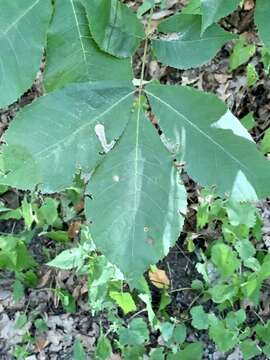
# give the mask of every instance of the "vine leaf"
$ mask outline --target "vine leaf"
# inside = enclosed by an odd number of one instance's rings
[[[121,134],[127,123],[133,99],[133,87],[126,83],[97,82],[93,84],[85,83],[71,85],[38,99],[32,104],[24,108],[12,122],[4,137],[6,145],[1,148],[0,169],[3,174],[0,178],[0,182],[17,188],[33,190],[38,185],[40,190],[46,193],[61,191],[71,185],[73,177],[79,169],[86,172],[91,171],[103,157],[103,148],[95,132],[96,124],[102,124],[105,128],[107,139],[117,139]]]
[[[201,0],[202,20],[202,32],[203,32],[210,26],[217,21],[233,12],[239,6],[240,0]]]
[[[269,21],[270,7],[270,3],[269,1],[261,0],[257,0],[256,4],[255,17],[255,22],[261,39],[268,50],[269,52],[270,50],[270,26]]]
[[[48,92],[62,87],[70,83],[92,81],[109,80],[116,80],[123,81],[133,79],[131,64],[131,59],[118,59],[106,54],[99,49],[92,37],[89,27],[85,8],[79,0],[67,0],[63,1],[57,1],[55,5],[55,13],[51,25],[49,29],[47,51],[45,75],[45,87]]]
[[[86,214],[91,223],[90,230],[97,247],[107,257],[109,261],[117,265],[130,281],[136,280],[150,265],[154,264],[168,253],[169,249],[176,241],[183,224],[183,214],[186,210],[186,194],[170,155],[163,145],[156,131],[150,122],[140,110],[131,116],[126,129],[115,148],[109,153],[101,164],[96,170],[90,180],[87,191],[92,194],[92,199],[87,199],[86,206]]]
[[[167,65],[180,69],[186,69],[196,67],[206,63],[212,59],[223,45],[227,42],[236,39],[234,35],[223,30],[222,28],[215,24],[206,29],[206,30],[201,36],[202,22],[202,18],[200,15],[178,14],[162,22],[159,26],[159,30],[164,33],[173,33],[177,32],[181,33],[177,37],[153,40],[153,48],[158,60]]]
[[[125,5],[118,0],[82,0],[86,8],[92,35],[99,47],[104,51],[118,57],[128,57],[133,55],[140,43],[145,37],[144,29],[143,26],[134,13]]]
[[[0,0],[0,7],[1,11],[0,20],[0,108],[8,105],[15,101],[28,89],[29,89],[34,81],[40,66],[40,62],[43,54],[47,28],[50,20],[52,9],[50,0],[11,0],[13,1]]]
[[[236,123],[235,117],[228,120],[230,113],[226,112],[226,107],[216,96],[204,93],[188,87],[175,86],[147,85],[146,90],[152,108],[169,143],[177,144],[180,150],[178,156],[186,165],[186,170],[193,179],[203,186],[216,186],[218,194],[222,195],[226,194],[237,200],[254,200],[267,197],[270,192],[269,185],[270,177],[270,164],[256,148],[256,144],[245,135],[246,132],[240,123]],[[227,119],[225,127],[223,120],[224,115]]]

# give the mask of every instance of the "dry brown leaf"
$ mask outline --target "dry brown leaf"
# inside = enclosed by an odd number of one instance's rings
[[[155,272],[149,271],[149,278],[152,284],[156,287],[160,289],[168,289],[170,285],[170,281],[167,276],[165,271],[163,270],[157,269]]]
[[[51,277],[52,271],[53,270],[47,270],[46,268],[46,273],[43,274],[39,281],[37,288],[39,289],[45,287],[49,281]]]
[[[79,285],[77,286],[76,286],[72,292],[72,295],[75,300],[79,300],[78,299],[80,295],[81,290],[81,286]]]
[[[152,20],[151,25],[150,34],[153,34],[157,29],[159,25],[160,21],[156,20]]]
[[[80,295],[82,295],[86,293],[88,293],[88,284],[86,283],[81,287],[81,291]]]
[[[34,352],[38,353],[42,351],[49,343],[49,341],[45,338],[39,338],[36,341],[36,343],[35,347]]]
[[[74,206],[75,209],[77,213],[81,212],[84,208],[85,203],[84,205],[84,199],[82,199],[79,203]]]
[[[75,222],[71,222],[68,229],[68,235],[70,239],[74,239],[79,233],[81,225],[81,222],[79,221],[73,221]]]
[[[244,5],[244,10],[248,11],[253,9],[255,5],[254,2],[254,0],[245,0]]]

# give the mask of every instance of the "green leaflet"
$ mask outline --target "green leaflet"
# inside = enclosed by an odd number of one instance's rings
[[[106,336],[102,335],[99,339],[96,347],[95,354],[95,360],[107,360],[112,354],[112,350],[111,345],[109,340]]]
[[[240,2],[240,0],[201,0],[202,20],[202,32],[203,32],[210,26],[222,18],[228,15],[235,10],[238,6]]]
[[[59,254],[51,261],[47,264],[52,267],[56,267],[60,269],[68,270],[76,268],[79,268],[83,266],[86,255],[85,254],[81,248],[75,248],[71,249],[68,249],[63,251]]]
[[[219,272],[222,277],[227,277],[232,276],[236,269],[238,269],[240,265],[240,262],[235,251],[232,251],[230,247],[222,243],[217,243],[212,247],[211,252],[211,259],[213,263],[217,268]]]
[[[165,354],[164,356],[163,349],[161,348],[155,348],[157,349],[152,349],[154,350],[150,353],[150,357],[149,360],[164,360],[165,358]]]
[[[192,178],[203,186],[216,186],[218,194],[222,195],[227,194],[236,200],[253,200],[269,196],[270,164],[257,149],[255,143],[249,140],[242,125],[227,113],[224,104],[215,96],[198,91],[188,87],[152,85],[147,85],[146,90],[153,111],[159,120],[160,125],[169,143],[177,144],[179,149],[179,156],[186,165],[187,171]]]
[[[79,339],[80,338],[77,338],[74,343],[73,348],[73,360],[86,360],[86,354],[83,346]]]
[[[131,59],[117,59],[100,51],[92,38],[89,28],[85,9],[79,0],[59,0],[56,2],[54,15],[52,23],[49,29],[45,77],[45,86],[47,91],[51,91],[62,87],[70,83],[92,81],[107,80],[130,80],[133,78],[131,64]]]
[[[200,25],[201,21],[201,15],[187,14],[180,13],[170,17],[161,22],[158,27],[158,30],[163,33],[183,32],[190,31],[196,26]]]
[[[186,205],[186,198],[185,189],[181,184],[171,158],[169,154],[162,144],[155,130],[147,118],[141,112],[133,114],[124,133],[116,147],[108,154],[103,162],[96,170],[90,180],[88,191],[92,195],[93,200],[87,198],[86,207],[87,218],[91,221],[91,233],[99,250],[126,275],[128,280],[133,280],[139,277],[150,265],[154,264],[168,253],[169,249],[176,241],[183,223],[182,213],[185,213]]]
[[[95,41],[102,50],[112,55],[119,57],[128,57],[133,55],[140,43],[145,37],[144,29],[142,23],[137,19],[136,14],[132,12],[129,8],[118,0],[82,0],[82,1],[86,8],[91,32]]]
[[[119,341],[121,345],[141,345],[146,341],[149,339],[149,331],[145,322],[142,318],[136,318],[131,320],[128,326],[128,328],[122,327],[119,330]]]
[[[125,315],[131,312],[137,311],[136,310],[136,305],[130,293],[126,292],[111,291],[109,294],[110,297],[115,301],[117,305],[121,308]]]
[[[51,4],[50,0],[11,0],[13,1],[0,0],[0,99],[0,108],[6,106],[15,101],[31,86],[36,76],[39,69],[45,43],[47,29],[51,15]]]
[[[234,226],[245,225],[250,228],[255,226],[256,220],[257,209],[251,204],[247,203],[240,203],[232,201],[228,201],[225,205],[229,220],[230,224]]]
[[[41,190],[46,193],[56,192],[64,189],[71,185],[73,177],[78,169],[89,172],[104,156],[99,154],[105,151],[106,140],[112,145],[112,141],[120,136],[126,124],[130,113],[134,89],[127,83],[119,83],[103,82],[91,84],[87,83],[81,84],[74,84],[43,97],[21,111],[11,125],[5,135],[6,146],[2,147],[2,155],[0,159],[1,172],[5,174],[0,177],[1,183],[19,188],[32,190],[38,185]]]
[[[123,276],[117,268],[113,265],[102,255],[93,258],[90,264],[89,274],[88,281],[88,292],[89,306],[90,304],[92,315],[103,310],[108,306],[108,302],[111,299],[108,299],[109,292],[112,284],[112,288],[118,280],[124,281]]]
[[[177,39],[163,39],[155,40],[152,42],[155,55],[157,56],[158,60],[165,64],[176,68],[183,69],[194,68],[206,63],[211,60],[225,43],[236,38],[234,35],[223,30],[222,28],[215,24],[210,27],[201,35],[202,18],[200,15],[178,14],[160,23],[159,30],[163,32],[180,32]]]
[[[265,154],[270,153],[270,129],[267,129],[265,132],[263,139],[260,144],[260,151]]]
[[[249,44],[244,37],[240,37],[235,44],[232,54],[230,55],[229,64],[230,70],[234,70],[240,66],[241,65],[245,63],[255,54],[256,50],[256,45],[254,44]]]
[[[257,343],[251,340],[247,339],[240,344],[240,347],[244,360],[247,360],[252,359],[261,353],[261,349],[258,347]]]
[[[252,63],[249,63],[247,66],[246,72],[247,74],[247,86],[252,87],[256,84],[259,79],[259,76],[255,67]]]
[[[270,50],[270,25],[269,21],[270,11],[270,1],[264,0],[257,0],[256,3],[255,18],[255,22],[258,29],[259,35],[264,44],[268,50],[269,52]]]
[[[205,313],[203,307],[200,305],[192,307],[192,308],[190,312],[192,317],[192,326],[197,329],[201,330],[208,329],[209,326],[208,315],[209,314]]]
[[[210,324],[209,337],[215,342],[217,347],[219,351],[224,352],[226,352],[232,349],[238,342],[238,336],[237,332],[231,330],[226,328],[224,322],[225,321],[222,321],[218,320],[214,314],[210,314],[209,317]]]
[[[189,0],[187,4],[183,7],[182,12],[182,14],[194,14],[201,15],[201,0]]]
[[[197,342],[193,343],[188,343],[183,350],[179,350],[176,354],[172,353],[168,354],[167,358],[165,359],[170,360],[201,360],[203,355],[203,344],[200,342]]]
[[[0,236],[0,269],[7,269],[11,271],[16,271],[21,272],[21,271],[35,267],[36,263],[32,256],[27,250],[27,248],[24,242],[21,238],[13,236]]]
[[[255,126],[256,122],[254,118],[252,113],[251,112],[246,115],[240,120],[243,126],[249,131]]]

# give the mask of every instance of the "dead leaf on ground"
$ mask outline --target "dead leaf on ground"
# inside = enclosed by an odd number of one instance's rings
[[[156,287],[160,289],[168,289],[170,285],[170,281],[167,276],[165,271],[163,270],[157,269],[155,272],[149,271],[149,278],[152,284]]]
[[[49,342],[46,338],[38,338],[36,342],[36,343],[35,347],[34,352],[38,353],[40,352],[48,346]]]
[[[39,289],[45,287],[49,281],[51,277],[52,271],[53,270],[50,270],[46,269],[46,271],[41,277],[38,284],[37,288]]]
[[[74,206],[75,209],[77,213],[80,213],[83,209],[84,211],[85,202],[84,204],[84,199],[82,199],[79,203]]]
[[[75,222],[71,222],[68,229],[68,235],[70,239],[74,239],[79,233],[80,232],[81,222],[79,221],[73,221]]]
[[[162,10],[160,11],[159,11],[153,14],[152,18],[154,21],[158,21],[162,20],[167,17],[173,14],[173,11],[169,10]]]
[[[244,10],[248,11],[253,9],[255,5],[254,2],[254,0],[245,0],[244,5]]]
[[[80,340],[87,349],[88,351],[90,351],[88,350],[93,351],[95,347],[96,337],[87,336],[85,335],[79,334],[77,338]]]

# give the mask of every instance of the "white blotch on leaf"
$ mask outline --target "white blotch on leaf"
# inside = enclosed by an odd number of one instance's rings
[[[114,182],[119,182],[120,179],[118,175],[114,175],[112,178]]]
[[[97,124],[95,127],[95,132],[100,142],[105,153],[108,153],[113,147],[115,143],[115,141],[111,141],[110,143],[107,143],[105,132],[105,129],[103,125],[101,124]]]

